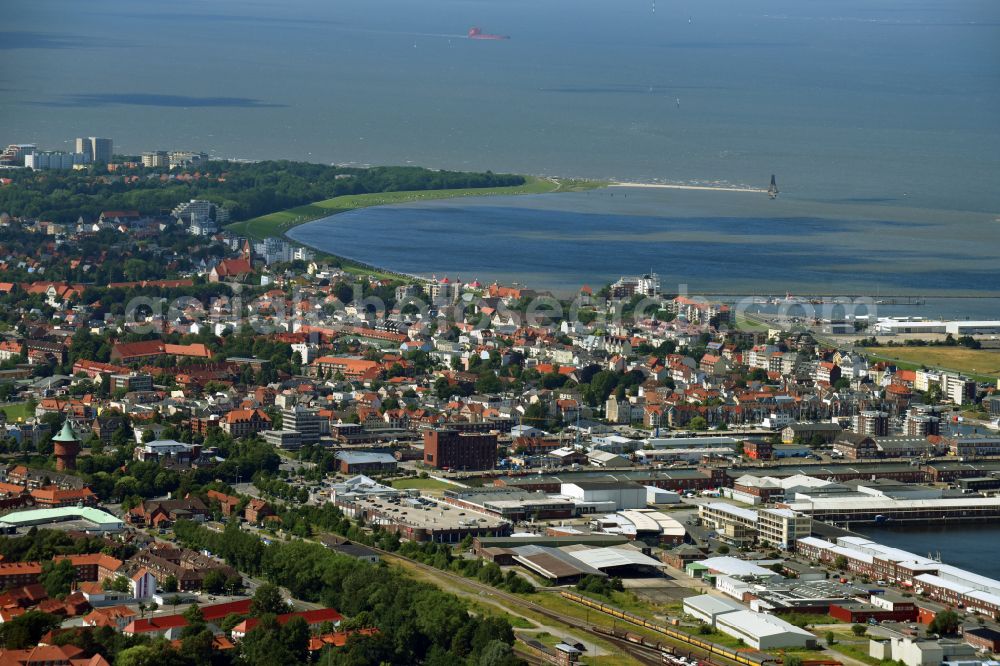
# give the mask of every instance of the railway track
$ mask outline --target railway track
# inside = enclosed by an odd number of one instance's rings
[[[520,607],[542,616],[583,632],[592,637],[614,645],[637,661],[644,664],[663,664],[662,659],[652,660],[650,649],[613,636],[599,630],[588,622],[570,615],[563,614],[517,596],[452,572],[442,570],[410,558],[373,547],[384,559],[402,561],[434,574],[478,590],[483,594],[507,602],[513,608]]]

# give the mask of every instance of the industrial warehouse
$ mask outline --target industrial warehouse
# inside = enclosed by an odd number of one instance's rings
[[[1000,497],[967,497],[924,499],[895,499],[887,497],[847,497],[843,498],[820,498],[779,503],[780,507],[808,515],[827,522],[848,523],[852,522],[919,521],[955,519],[968,520],[1000,518]]]
[[[687,598],[683,605],[685,612],[697,618],[727,634],[743,641],[752,648],[760,650],[789,647],[805,647],[814,646],[817,640],[815,635],[772,615],[754,612],[739,604],[706,594]]]
[[[796,545],[797,552],[818,562],[829,564],[840,561],[848,571],[901,586],[932,599],[994,617],[1000,615],[1000,582],[971,572],[902,550],[885,546],[861,537],[840,537],[835,543],[814,537],[799,539]]]

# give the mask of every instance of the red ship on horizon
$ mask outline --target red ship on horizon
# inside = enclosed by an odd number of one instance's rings
[[[487,40],[507,40],[511,38],[506,35],[484,33],[479,27],[471,27],[468,32],[468,39]]]

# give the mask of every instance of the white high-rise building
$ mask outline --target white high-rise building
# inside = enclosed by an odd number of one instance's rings
[[[189,224],[189,232],[198,235],[208,235],[215,232],[222,225],[226,224],[230,218],[229,211],[224,207],[218,206],[213,202],[205,200],[192,200],[180,204],[173,209],[172,216]]]
[[[169,167],[170,163],[167,151],[151,151],[142,153],[142,163],[145,168],[156,168]]]
[[[95,137],[80,137],[76,139],[76,152],[87,156],[86,162],[98,162],[107,163],[111,162],[113,151],[113,143],[112,139]]]
[[[75,165],[84,164],[85,156],[80,153],[44,152],[35,152],[25,155],[24,166],[34,170],[67,169],[72,169]]]

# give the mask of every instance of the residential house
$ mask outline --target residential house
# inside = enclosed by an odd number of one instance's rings
[[[261,499],[253,498],[247,504],[244,514],[246,521],[253,524],[261,524],[267,518],[275,516],[275,512],[269,503]]]

